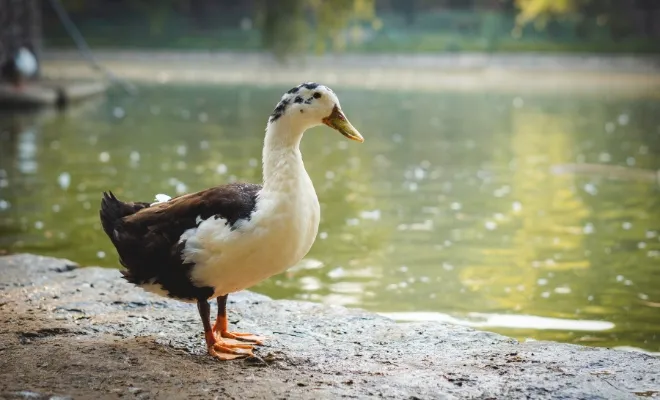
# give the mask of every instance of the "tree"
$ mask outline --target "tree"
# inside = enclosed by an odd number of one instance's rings
[[[571,13],[576,12],[581,4],[586,2],[586,0],[515,0],[515,4],[519,11],[516,20],[516,28],[519,29],[533,21],[538,28],[544,28],[550,19],[565,15]]]
[[[326,50],[329,42],[332,49],[341,49],[345,47],[347,38],[343,33],[348,27],[355,26],[364,21],[376,21],[374,0],[281,0],[277,1],[265,0],[256,1],[257,9],[257,20],[261,27],[262,42],[265,48],[271,50],[277,57],[281,58],[289,54],[303,51],[313,45],[316,52],[322,52]]]
[[[657,0],[514,0],[518,13],[514,30],[514,36],[520,36],[524,26],[533,22],[538,29],[544,29],[550,20],[571,17],[577,21],[576,28],[579,36],[583,36],[587,21],[595,21],[598,26],[607,26],[613,39],[617,39],[637,32],[653,38],[655,18],[654,7],[657,7]],[[642,21],[636,20],[634,13],[642,11],[644,17]]]

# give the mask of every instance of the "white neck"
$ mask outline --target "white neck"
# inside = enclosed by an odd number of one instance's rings
[[[276,121],[268,124],[265,137],[262,160],[263,164],[263,183],[264,191],[285,191],[296,190],[292,186],[299,182],[301,178],[308,180],[309,178],[305,170],[299,147],[301,139],[305,129],[299,126],[294,126],[287,117],[282,117]]]

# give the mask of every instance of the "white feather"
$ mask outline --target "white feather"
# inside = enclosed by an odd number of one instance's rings
[[[151,203],[151,206],[153,206],[157,204],[164,203],[170,200],[171,198],[170,196],[163,194],[156,194],[155,197],[156,202]]]
[[[320,208],[314,187],[304,167],[298,146],[304,129],[277,123],[268,127],[264,149],[264,186],[258,195],[256,207],[249,220],[239,220],[232,229],[224,219],[212,217],[201,222],[198,227],[184,232],[186,243],[183,253],[184,261],[196,263],[191,273],[191,279],[198,286],[210,286],[215,288],[215,297],[247,288],[298,263],[309,251],[316,237],[320,218]],[[294,131],[282,133],[277,129]],[[282,135],[288,135],[284,141]]]

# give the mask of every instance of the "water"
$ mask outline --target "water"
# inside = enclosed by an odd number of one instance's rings
[[[359,307],[381,312],[400,320],[448,320],[523,338],[548,339],[602,346],[630,346],[660,352],[660,188],[656,171],[660,170],[660,98],[625,95],[478,94],[369,91],[336,88],[349,118],[367,139],[363,145],[352,142],[323,126],[305,134],[302,151],[322,204],[322,221],[315,247],[300,265],[253,288],[274,298],[291,298]],[[285,88],[190,86],[143,87],[139,99],[113,98],[61,113],[0,117],[0,249],[70,258],[85,265],[118,266],[114,250],[100,229],[98,210],[100,192],[111,189],[122,199],[151,201],[157,192],[174,195],[236,180],[259,182],[261,142],[266,119]]]

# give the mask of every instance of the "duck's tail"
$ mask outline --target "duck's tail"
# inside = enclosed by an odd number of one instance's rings
[[[103,197],[101,201],[100,217],[103,229],[106,234],[116,247],[117,244],[117,229],[121,227],[122,219],[130,215],[134,214],[143,209],[149,207],[149,203],[137,202],[128,203],[118,200],[114,194],[110,192],[103,192]]]
[[[103,197],[101,201],[100,217],[103,229],[108,237],[114,242],[115,238],[115,230],[117,225],[121,223],[121,219],[140,210],[134,207],[117,199],[115,195],[111,192],[103,192]]]
[[[121,263],[124,267],[129,268],[126,262],[131,260],[124,260],[126,254],[122,249],[126,246],[122,245],[121,234],[123,230],[123,218],[136,213],[142,209],[149,207],[149,203],[133,202],[129,203],[123,202],[117,199],[113,192],[103,192],[103,197],[101,201],[100,218],[104,232],[109,237],[119,254]],[[130,271],[121,271],[125,278],[130,280]]]

